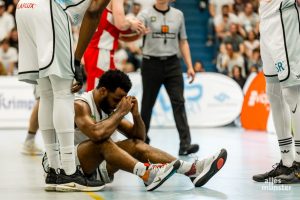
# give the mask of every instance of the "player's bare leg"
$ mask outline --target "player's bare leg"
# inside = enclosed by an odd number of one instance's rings
[[[78,148],[78,156],[85,173],[90,174],[94,172],[102,161],[107,160],[106,168],[109,178],[113,176],[115,172],[121,169],[132,173],[132,169],[137,165],[138,161],[145,163],[149,162],[149,161],[159,166],[163,163],[174,163],[177,159],[171,155],[159,149],[150,146],[140,140],[127,139],[116,143],[110,142],[101,143],[96,144],[90,141],[82,143]],[[182,161],[180,161],[180,166],[177,171],[178,173],[183,174],[189,177],[196,187],[199,187],[203,185],[224,166],[227,156],[227,151],[223,149],[214,155],[202,160],[197,160],[193,163]]]
[[[226,161],[227,157],[227,153],[225,149],[223,149],[211,156],[202,160],[195,160],[193,163],[180,160],[181,165],[177,171],[179,173],[185,175],[189,177],[196,187],[201,187],[211,179],[224,165]],[[137,159],[143,162],[164,163],[169,163],[177,159],[169,154],[159,149],[152,147],[144,142],[140,140],[136,140],[128,139],[130,140],[125,140],[117,143],[118,146],[123,149]]]
[[[166,164],[158,164],[160,165],[152,164],[142,163],[137,160],[110,140],[105,141],[96,143],[89,140],[82,143],[78,146],[77,154],[83,170],[86,174],[91,174],[95,172],[101,162],[104,160],[107,162],[107,166],[114,166],[109,168],[110,173],[119,169],[135,174],[142,178],[146,187],[149,192],[156,189],[175,173],[179,166],[180,162],[176,160],[170,163]]]

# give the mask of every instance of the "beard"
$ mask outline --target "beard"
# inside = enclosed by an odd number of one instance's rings
[[[99,105],[101,109],[104,113],[108,114],[108,115],[112,113],[114,109],[112,108],[111,107],[108,102],[107,98],[103,99],[101,103]]]

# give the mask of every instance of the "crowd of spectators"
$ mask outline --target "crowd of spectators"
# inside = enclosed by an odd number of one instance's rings
[[[259,0],[201,0],[199,6],[207,5],[210,15],[208,22],[208,39],[206,45],[215,47],[215,61],[218,72],[228,75],[238,82],[242,88],[249,73],[259,71],[262,67],[259,44],[259,21],[258,10]]]
[[[18,63],[18,36],[15,19],[15,13],[17,6],[19,0],[5,0],[7,1],[0,0],[0,75],[17,75]],[[136,71],[140,68],[142,57],[142,50],[141,52],[142,41],[138,39],[138,41],[127,43],[120,41],[119,49],[116,53],[114,58],[116,63],[117,68],[126,72],[131,72]],[[154,4],[155,0],[124,0],[125,8],[125,13],[130,17],[139,15],[137,14],[143,9],[141,8],[146,8]],[[73,27],[74,44],[76,44],[78,37],[80,27]]]
[[[14,75],[17,73],[18,53],[18,39],[17,30],[15,27],[15,15],[16,5],[18,1],[14,0],[15,1],[5,1],[8,3],[6,3],[2,0],[0,0],[0,75]]]
[[[256,72],[260,70],[262,65],[258,41],[259,33],[258,0],[200,0],[200,8],[209,10],[210,16],[208,23],[208,39],[206,45],[215,47],[215,61],[218,72],[228,75],[235,79],[242,87],[248,75],[252,72]],[[8,0],[6,1],[0,0],[0,75],[16,75],[18,64],[18,37],[15,19],[15,13],[18,0]],[[120,69],[126,72],[132,72],[140,69],[142,57],[142,40],[128,43],[120,41],[119,49],[115,55],[116,66]],[[137,16],[141,10],[154,4],[155,0],[125,0],[125,11],[128,16]],[[196,72],[203,72],[206,70],[199,59],[194,65]],[[73,27],[74,39],[75,45],[78,38],[79,27]]]

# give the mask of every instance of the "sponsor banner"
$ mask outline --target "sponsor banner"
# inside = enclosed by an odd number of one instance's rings
[[[247,92],[254,79],[256,78],[257,74],[258,73],[252,72],[248,77],[244,85],[243,90],[244,95],[246,95]]]
[[[242,107],[243,97],[242,91],[237,83],[229,77],[216,73],[198,73],[193,84],[189,84],[186,75],[184,75],[185,92],[184,96],[186,101],[185,105],[189,124],[192,127],[216,127],[226,125],[235,120],[239,115]],[[162,87],[157,98],[152,114],[151,125],[153,127],[174,127],[175,125],[172,109],[168,95],[164,87]],[[131,73],[129,75],[133,83],[133,87],[129,94],[137,97],[140,102],[141,101],[142,93],[142,83],[140,74],[136,73]]]
[[[29,84],[23,82],[19,82],[16,77],[0,77],[0,89],[1,87],[0,94],[0,128],[24,128],[28,126],[30,114],[33,106],[34,106],[35,100],[33,93],[33,86]]]
[[[232,122],[239,116],[243,101],[243,93],[237,83],[227,76],[215,73],[201,73],[196,75],[196,79],[193,84],[189,84],[186,76],[184,73],[185,94],[184,94],[186,102],[185,104],[189,125],[192,127],[216,127],[226,125]],[[18,81],[16,77],[0,77],[0,84],[1,89],[0,94],[0,128],[25,128],[27,127],[32,108],[35,102],[32,85]],[[169,98],[164,87],[162,87],[156,101],[156,102],[152,115],[151,127],[175,127],[172,109]],[[140,73],[130,73],[129,75],[133,83],[133,86],[129,94],[136,96],[141,103],[142,91],[142,85]]]
[[[266,94],[266,83],[265,78],[262,72],[259,72],[255,78],[251,77],[252,81],[249,85],[248,89],[245,96],[241,115],[241,123],[242,125],[245,129],[256,130],[266,131],[268,126],[269,126],[271,130],[272,122],[269,121],[270,115],[270,108],[269,101]]]

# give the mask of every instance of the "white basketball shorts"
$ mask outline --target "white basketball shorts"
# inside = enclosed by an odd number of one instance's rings
[[[20,0],[17,6],[16,15],[16,20],[18,29],[19,43],[19,80],[35,84],[37,79],[46,77],[52,75],[56,75],[62,78],[69,79],[73,79],[74,75],[74,62],[72,46],[73,38],[72,40],[71,26],[69,18],[65,11],[53,0]]]
[[[263,70],[267,81],[273,81],[280,82],[282,87],[288,87],[300,84],[300,29],[299,10],[296,3],[286,8],[280,8],[279,12],[267,18],[261,19],[260,26],[260,31],[261,35],[260,42],[261,53],[263,64]]]

